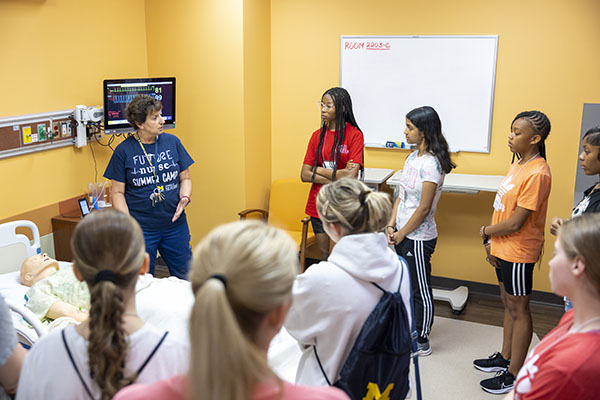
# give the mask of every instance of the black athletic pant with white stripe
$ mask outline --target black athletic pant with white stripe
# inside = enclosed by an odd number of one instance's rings
[[[413,299],[416,329],[421,339],[426,339],[430,334],[434,316],[434,304],[433,293],[431,285],[431,257],[434,252],[437,241],[437,238],[430,240],[424,241],[405,238],[401,243],[395,246],[396,252],[406,260],[409,266]]]

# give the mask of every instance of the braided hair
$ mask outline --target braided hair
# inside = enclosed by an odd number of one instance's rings
[[[539,152],[542,157],[546,159],[545,141],[548,136],[550,132],[551,128],[550,120],[548,118],[543,112],[535,110],[530,111],[525,111],[518,114],[513,120],[511,124],[511,131],[514,124],[517,120],[522,118],[528,121],[531,126],[536,134],[540,135],[541,139],[539,146]],[[513,156],[513,163],[515,158],[520,159],[522,155],[515,153]]]
[[[346,131],[346,123],[350,124],[360,131],[354,116],[353,111],[351,98],[347,90],[340,87],[335,87],[327,90],[322,96],[328,95],[333,99],[335,110],[335,129],[334,144],[331,149],[330,160],[335,160],[333,167],[332,181],[334,182],[343,143],[344,143]],[[321,131],[313,168],[313,173],[311,179],[314,183],[317,168],[319,165],[319,158],[321,158],[322,165],[324,165],[324,160],[321,152],[323,148],[326,133],[328,126],[325,121],[321,127]]]
[[[74,264],[89,287],[91,301],[89,315],[89,340],[87,348],[90,377],[100,390],[100,399],[104,400],[111,399],[119,390],[135,381],[137,376],[126,369],[126,361],[130,346],[123,322],[126,300],[126,291],[134,285],[146,254],[143,233],[138,223],[130,216],[114,209],[104,209],[90,214],[76,226],[71,242]],[[107,272],[114,276],[114,280],[98,280],[99,275]]]

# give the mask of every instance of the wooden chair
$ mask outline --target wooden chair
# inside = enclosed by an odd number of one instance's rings
[[[309,223],[310,219],[304,212],[309,191],[311,186],[310,183],[304,183],[297,179],[283,179],[281,180],[276,180],[272,183],[269,201],[269,210],[255,209],[250,209],[244,210],[238,213],[241,220],[245,219],[249,214],[256,213],[260,213],[263,219],[267,221],[269,224],[285,230],[293,239],[297,243],[299,250],[301,272],[304,272],[305,268],[306,248],[316,241],[315,236]]]

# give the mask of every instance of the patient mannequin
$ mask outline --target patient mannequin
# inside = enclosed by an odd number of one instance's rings
[[[20,273],[20,280],[23,285],[31,287],[26,294],[27,302],[26,306],[42,321],[57,320],[63,316],[66,323],[71,319],[78,323],[87,319],[90,302],[90,296],[88,287],[84,282],[80,282],[75,276],[71,266],[60,269],[57,261],[49,257],[45,252],[28,258],[23,262]]]

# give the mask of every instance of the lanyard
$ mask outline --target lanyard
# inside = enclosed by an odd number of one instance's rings
[[[149,164],[153,174],[155,178],[155,183],[156,187],[155,188],[149,197],[152,202],[153,208],[157,202],[161,202],[165,199],[164,190],[164,186],[158,184],[160,183],[159,178],[155,172],[155,168],[152,163],[141,141],[138,133],[136,137],[137,140],[140,145]],[[158,160],[157,150],[158,136],[155,139],[155,160]]]

